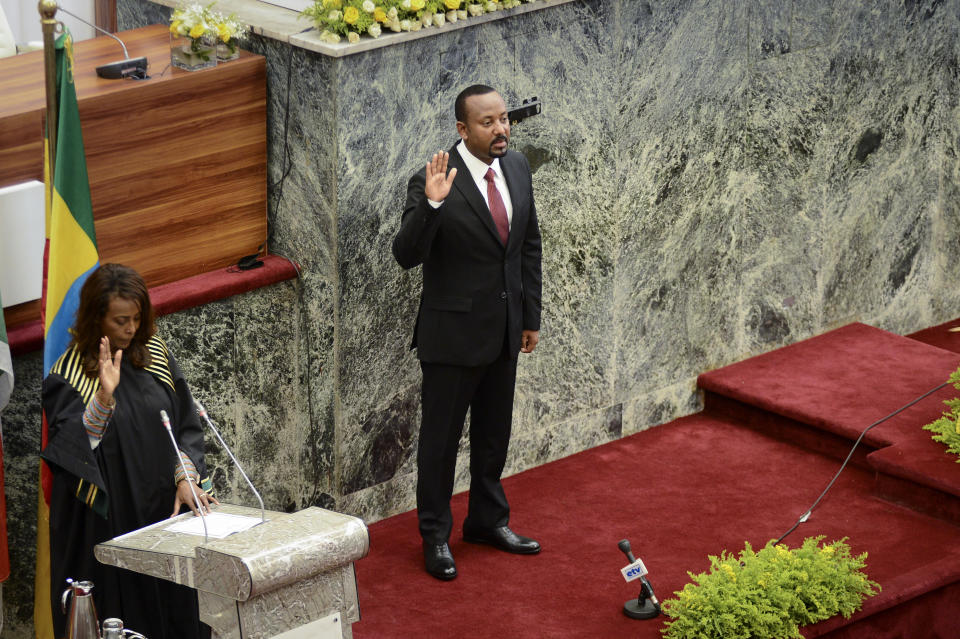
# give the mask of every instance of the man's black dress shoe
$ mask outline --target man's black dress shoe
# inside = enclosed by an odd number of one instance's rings
[[[426,571],[435,578],[442,580],[451,580],[457,576],[457,572],[454,559],[447,543],[435,544],[424,542],[423,547],[424,556]]]
[[[507,552],[519,554],[534,554],[539,553],[541,548],[539,543],[532,539],[518,535],[506,526],[484,531],[472,531],[464,530],[464,540],[471,543],[488,544]]]

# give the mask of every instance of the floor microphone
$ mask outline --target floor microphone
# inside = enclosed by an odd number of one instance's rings
[[[195,406],[199,415],[206,423],[215,436],[218,441],[242,476],[246,481],[251,490],[256,497],[259,503],[261,511],[261,522],[265,522],[265,512],[264,503],[261,496],[224,440],[203,406],[198,400],[194,399]]]
[[[184,475],[188,482],[190,482],[190,477],[185,465],[171,427],[169,418],[165,410],[161,410],[160,414],[162,422],[168,433],[174,449],[175,455],[179,462]],[[204,543],[208,542],[208,533],[206,520],[203,516],[203,508],[196,493],[191,485],[190,487],[199,516],[200,515],[204,530]]]
[[[622,571],[623,576],[628,582],[638,578],[641,583],[641,589],[637,598],[627,601],[623,607],[624,615],[634,619],[652,619],[660,614],[660,606],[649,581],[646,577],[647,571],[642,561],[636,559],[632,552],[630,542],[624,538],[618,544],[619,549],[625,554],[630,562]]]

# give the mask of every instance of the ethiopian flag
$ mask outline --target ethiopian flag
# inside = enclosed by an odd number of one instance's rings
[[[0,300],[0,413],[5,408],[11,395],[14,383],[14,376],[11,357],[2,310],[2,300]],[[4,491],[2,432],[2,425],[0,425],[0,583],[9,578],[10,570],[7,538],[6,517],[6,509]]]
[[[66,349],[70,340],[69,330],[74,324],[80,290],[87,277],[98,265],[98,259],[92,209],[80,120],[73,78],[72,40],[66,31],[56,42],[58,124],[55,150],[48,150],[45,172],[48,197],[46,212],[46,241],[42,306],[44,333],[44,378]],[[38,639],[53,639],[50,580],[49,515],[50,493],[52,479],[49,468],[41,461],[38,511],[34,625]],[[47,444],[47,420],[43,415],[41,447]],[[52,172],[49,165],[49,155],[56,157]]]

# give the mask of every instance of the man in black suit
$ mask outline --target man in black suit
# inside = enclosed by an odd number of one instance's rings
[[[541,241],[534,202],[529,164],[522,154],[507,150],[510,128],[505,102],[493,88],[476,84],[459,93],[455,108],[460,141],[447,152],[435,153],[426,167],[410,179],[401,227],[393,243],[394,256],[404,269],[423,264],[423,288],[413,341],[423,368],[422,413],[418,452],[417,508],[427,573],[444,580],[456,577],[456,566],[448,545],[453,522],[450,508],[458,446],[467,409],[471,410],[470,437],[470,486],[468,514],[463,527],[465,541],[488,544],[511,553],[536,554],[541,548],[536,541],[516,534],[508,528],[509,507],[501,482],[510,434],[518,352],[531,353],[538,344],[541,308]]]

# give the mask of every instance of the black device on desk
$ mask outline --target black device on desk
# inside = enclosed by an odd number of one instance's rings
[[[146,57],[130,58],[125,45],[121,39],[115,35],[61,7],[57,9],[119,42],[123,50],[125,59],[109,63],[96,67],[97,75],[106,79],[118,79],[129,78],[138,80],[149,79],[146,74],[148,65]]]

